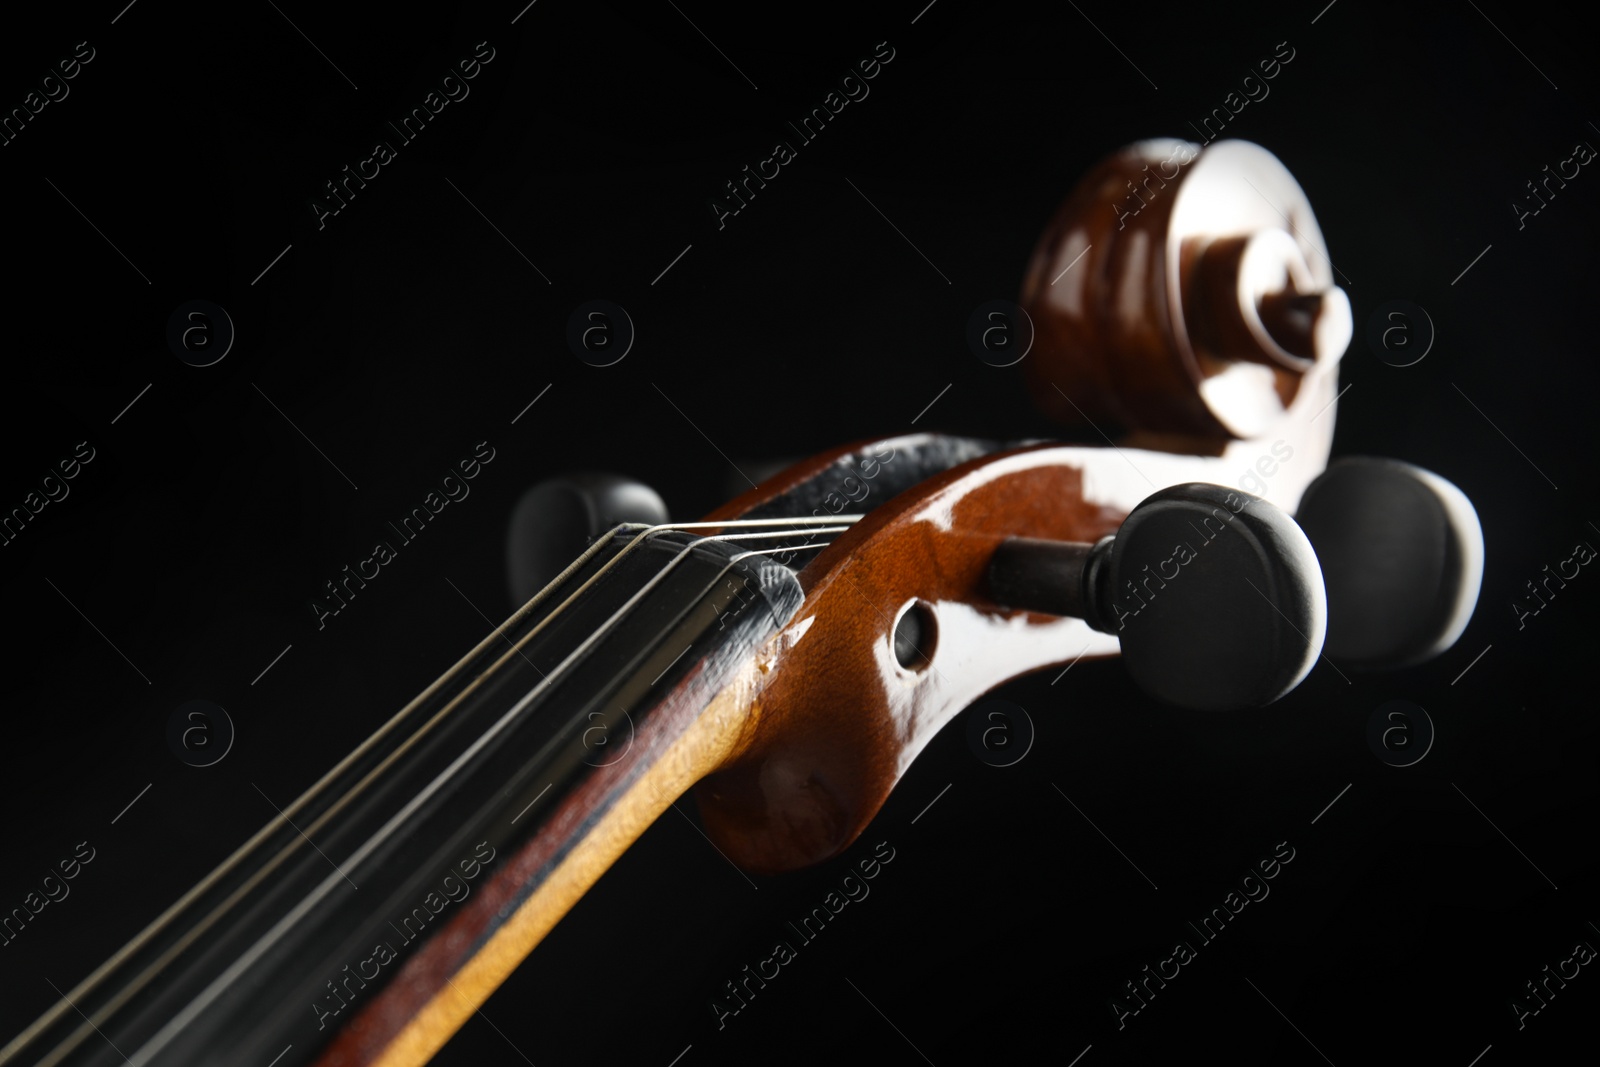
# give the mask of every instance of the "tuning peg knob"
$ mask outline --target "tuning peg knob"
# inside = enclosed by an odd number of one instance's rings
[[[1144,691],[1169,703],[1201,711],[1266,705],[1285,695],[1307,675],[1322,649],[1328,612],[1317,557],[1306,535],[1289,515],[1260,497],[1215,485],[1192,483],[1161,490],[1134,507],[1116,534],[1092,544],[1011,537],[993,555],[987,573],[990,594],[999,604],[1041,613],[1081,617],[1094,629],[1118,636],[1127,669]]]
[[[649,486],[614,474],[599,472],[579,472],[540,482],[525,492],[513,510],[508,529],[507,548],[508,585],[513,606],[521,606],[561,572],[601,534],[623,523],[663,524],[668,521],[668,511],[660,496]]]
[[[1484,555],[1481,525],[1472,504],[1456,486],[1436,474],[1398,460],[1354,456],[1334,462],[1305,489],[1296,517],[1321,561],[1328,602],[1327,654],[1336,664],[1367,668],[1395,668],[1422,662],[1452,647],[1472,615],[1481,585]]]

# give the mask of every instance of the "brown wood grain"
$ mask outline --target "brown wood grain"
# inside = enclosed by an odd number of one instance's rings
[[[486,887],[337,1038],[317,1067],[409,1067],[426,1062],[668,803],[693,785],[709,835],[736,864],[753,872],[774,873],[813,864],[840,852],[865,828],[915,756],[950,719],[986,692],[1025,673],[1117,652],[1116,640],[1076,620],[1008,610],[986,598],[984,573],[996,545],[1012,536],[1091,542],[1114,531],[1138,500],[1161,488],[1193,480],[1235,485],[1271,444],[1290,444],[1294,458],[1274,477],[1269,498],[1289,510],[1329,458],[1339,351],[1301,365],[1278,364],[1261,376],[1272,413],[1259,437],[1230,433],[1200,389],[1220,367],[1216,340],[1239,332],[1203,318],[1193,337],[1181,314],[1190,282],[1179,278],[1166,240],[1176,196],[1156,199],[1124,227],[1112,211],[1154,150],[1137,145],[1103,164],[1073,194],[1041,240],[1022,296],[1036,323],[1035,356],[1025,368],[1039,404],[1071,425],[1138,431],[1143,448],[1042,445],[981,456],[879,504],[802,569],[803,607],[726,686],[712,691],[691,676],[674,689],[670,714],[655,719],[647,749],[654,761],[634,780],[596,775],[563,803],[556,832],[529,842],[496,871]],[[820,476],[863,442],[815,455],[711,513],[709,521],[731,521]],[[915,602],[935,621],[922,664],[903,668],[892,650],[895,619]],[[559,845],[573,847],[547,881],[503,916]],[[1103,246],[1062,276],[1071,258],[1087,245]]]

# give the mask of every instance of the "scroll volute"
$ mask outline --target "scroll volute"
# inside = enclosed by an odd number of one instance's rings
[[[1165,138],[1135,143],[1104,161],[1081,182],[1057,213],[1035,248],[1024,282],[1021,301],[1036,329],[1035,349],[1023,367],[1038,406],[1060,422],[1083,431],[1191,438],[1193,447],[1258,436],[1292,404],[1312,364],[1337,362],[1348,344],[1353,327],[1348,299],[1337,286],[1325,243],[1304,191],[1273,154],[1247,141],[1221,141],[1205,147]]]

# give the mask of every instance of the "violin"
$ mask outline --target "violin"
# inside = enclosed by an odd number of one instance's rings
[[[1117,656],[1139,688],[1168,706],[1219,717],[1275,703],[1314,671],[1387,670],[1422,662],[1453,646],[1473,613],[1481,580],[1484,542],[1472,503],[1447,479],[1393,459],[1330,457],[1341,359],[1354,327],[1312,210],[1295,178],[1265,149],[1246,142],[1149,140],[1117,152],[1086,175],[1042,233],[1005,326],[1031,397],[1062,426],[1062,439],[1009,441],[918,432],[859,439],[795,463],[693,522],[671,522],[650,490],[620,477],[581,472],[531,489],[511,521],[509,568],[527,601],[275,816],[0,1051],[0,1064],[76,1067],[114,1063],[416,1067],[435,1056],[648,828],[690,793],[705,840],[744,875],[771,880],[850,854],[845,893],[883,873],[895,850],[862,837],[921,751],[986,694],[1023,676]],[[747,975],[709,998],[719,1023],[742,1008]]]

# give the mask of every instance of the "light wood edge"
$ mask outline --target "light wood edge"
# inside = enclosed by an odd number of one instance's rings
[[[373,1062],[373,1067],[421,1067],[428,1062],[623,853],[679,797],[737,750],[756,716],[751,704],[756,687],[756,669],[750,666],[720,692],[690,726],[622,796],[548,878],[453,976],[390,1042]]]

